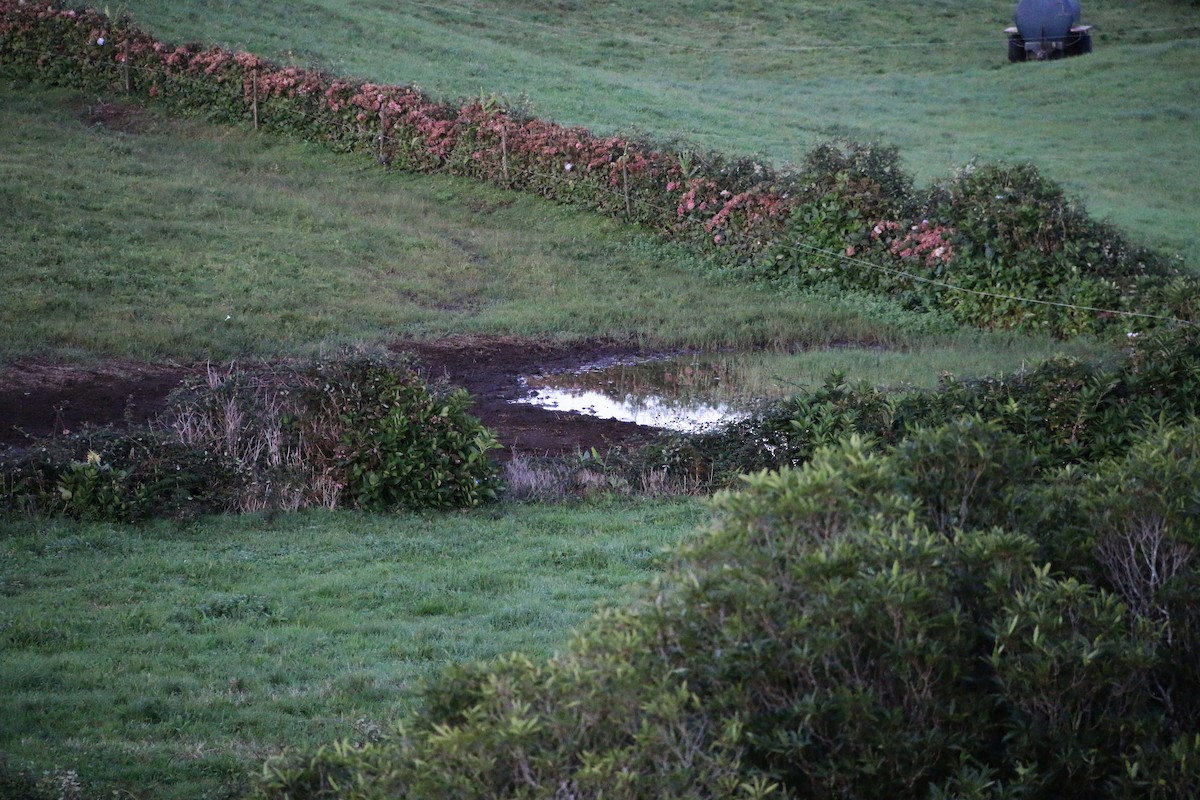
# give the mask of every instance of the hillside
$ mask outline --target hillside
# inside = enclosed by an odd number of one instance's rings
[[[1133,4],[1083,3],[1084,18],[1096,27],[1094,55],[1048,64],[1008,65],[1002,30],[1013,14],[1009,0],[964,4],[940,0],[848,4],[822,0],[780,3],[544,2],[405,3],[364,5],[332,0],[213,4],[192,0],[169,4],[134,0],[123,5],[135,21],[167,40],[208,42],[382,82],[420,85],[426,92],[456,98],[496,94],[540,116],[602,132],[639,131],[732,153],[759,154],[777,164],[799,161],[813,144],[836,135],[896,144],[918,181],[934,180],[972,159],[1033,161],[1084,201],[1091,211],[1126,228],[1146,243],[1183,254],[1191,264],[1200,262],[1200,217],[1193,187],[1200,182],[1200,122],[1195,101],[1200,63],[1200,25],[1194,5],[1164,0]]]

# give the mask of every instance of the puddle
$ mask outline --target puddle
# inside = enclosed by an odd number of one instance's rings
[[[784,400],[822,385],[835,371],[851,382],[864,381],[879,387],[938,386],[944,374],[977,375],[979,354],[968,348],[936,348],[921,350],[890,350],[875,346],[832,345],[822,348],[792,352],[784,350],[715,351],[630,360],[607,360],[567,372],[521,378],[525,396],[519,401],[547,408],[633,422],[644,425],[687,432],[742,419],[765,402]],[[1014,349],[1010,354],[1013,370],[1040,354]]]
[[[590,365],[571,372],[524,377],[520,380],[527,396],[513,402],[532,404],[551,410],[565,411],[684,432],[693,432],[745,418],[754,402],[743,375],[746,354],[707,353],[628,361],[617,361]]]

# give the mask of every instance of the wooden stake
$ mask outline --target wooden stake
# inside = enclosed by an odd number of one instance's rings
[[[510,180],[508,163],[507,140],[507,124],[501,130],[502,160],[502,173],[505,184],[508,184]]]
[[[627,161],[627,151],[621,160],[622,170],[625,207],[627,219],[632,217],[631,208],[631,202],[629,188],[629,183]]]
[[[380,134],[378,140],[378,153],[377,158],[380,163],[385,165],[388,163],[385,155],[386,125],[386,106],[381,106],[380,113]]]
[[[252,110],[254,127],[255,131],[259,130],[258,88],[258,84],[257,65],[252,70]]]
[[[123,67],[125,91],[127,95],[132,92],[132,87],[130,69],[130,58],[128,37],[127,33],[123,45]]]

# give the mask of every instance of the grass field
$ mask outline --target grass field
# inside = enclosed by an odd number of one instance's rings
[[[288,2],[131,0],[122,5],[141,25],[173,41],[210,41],[343,74],[395,83],[415,83],[431,93],[454,98],[498,94],[540,116],[597,130],[641,131],[731,153],[760,154],[778,164],[799,160],[814,143],[838,135],[899,145],[907,167],[923,182],[943,177],[971,159],[1033,160],[1101,217],[1109,217],[1142,240],[1200,263],[1200,216],[1194,187],[1200,184],[1200,117],[1195,100],[1200,88],[1200,20],[1193,4],[1168,0],[1083,4],[1084,20],[1096,26],[1094,55],[1044,64],[1008,65],[1003,29],[1012,20],[1012,0],[976,2],[846,3],[823,0],[649,3],[633,0],[605,3],[550,0],[360,3],[331,0]]]
[[[176,798],[183,800],[227,796],[269,754],[287,746],[315,746],[340,738],[361,739],[388,727],[409,707],[419,686],[447,662],[468,662],[517,651],[539,657],[566,646],[571,630],[602,603],[625,603],[629,584],[650,579],[670,546],[701,527],[708,514],[699,503],[657,501],[565,506],[514,506],[469,514],[377,516],[348,513],[316,513],[203,520],[189,525],[165,522],[135,528],[93,524],[0,522],[0,764],[60,781],[73,770],[91,797]]]
[[[230,359],[307,353],[334,345],[470,333],[566,338],[611,337],[656,346],[799,347],[851,342],[880,348],[770,358],[756,379],[775,386],[811,383],[832,368],[882,383],[929,383],[941,369],[968,376],[1006,371],[1061,351],[1098,354],[1092,343],[955,331],[946,322],[859,297],[803,296],[737,284],[686,253],[607,220],[463,181],[406,175],[297,143],[126,108],[105,118],[102,98],[14,84],[0,72],[0,364],[27,358]],[[75,773],[89,795],[140,798],[224,797],[277,748],[369,736],[409,707],[417,685],[447,660],[470,660],[518,649],[538,657],[560,647],[598,602],[623,602],[628,584],[652,577],[666,547],[704,526],[708,513],[693,500],[552,507],[505,505],[477,513],[399,517],[313,513],[121,526],[0,520],[0,771],[28,771],[65,798]],[[435,95],[500,94],[538,115],[603,130],[633,130],[786,163],[829,136],[880,138],[899,145],[913,174],[928,182],[973,157],[1030,159],[1134,235],[1200,262],[1200,133],[1195,102],[1200,49],[1195,7],[1163,1],[1084,9],[1099,30],[1094,56],[1015,68],[1003,62],[1010,2],[885,4],[726,2],[519,2],[387,3],[128,0],[121,6],[152,32],[175,41],[213,41],[350,75],[420,85]]]
[[[461,180],[381,171],[371,162],[244,131],[165,117],[133,107],[99,125],[93,122],[102,104],[69,91],[30,91],[0,82],[0,136],[9,144],[0,155],[0,211],[7,233],[0,241],[8,288],[0,297],[0,358],[121,356],[146,359],[213,360],[305,353],[345,342],[369,343],[461,333],[629,340],[651,346],[728,347],[805,347],[848,342],[917,351],[912,368],[929,376],[970,363],[978,371],[1008,370],[1066,348],[1078,352],[1083,343],[1063,343],[1037,337],[957,332],[937,318],[901,312],[885,302],[853,297],[809,297],[737,283],[706,270],[687,252],[593,215]],[[869,379],[872,374],[847,360],[846,371]]]

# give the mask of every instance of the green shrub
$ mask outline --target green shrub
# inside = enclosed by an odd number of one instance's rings
[[[89,519],[123,521],[130,517],[130,509],[126,485],[129,474],[122,470],[114,470],[111,465],[102,463],[100,455],[90,451],[85,462],[72,462],[58,480],[56,487],[66,515],[78,519]]]
[[[322,411],[329,418],[336,414],[341,428],[333,456],[345,482],[346,491],[356,506],[373,509],[470,507],[495,498],[498,486],[497,470],[486,454],[499,445],[493,434],[467,412],[471,401],[466,391],[434,392],[415,372],[398,370],[384,363],[365,359],[324,364],[317,372],[323,380]]]
[[[847,140],[833,140],[817,145],[807,153],[800,167],[797,183],[804,200],[809,202],[833,196],[842,208],[856,211],[865,221],[910,216],[915,210],[912,178],[901,169],[899,150],[893,146],[877,143],[864,144]]]
[[[239,485],[236,469],[220,454],[189,446],[166,431],[143,429],[120,430],[109,427],[85,429],[65,436],[54,436],[31,441],[28,447],[0,454],[0,511],[27,513],[60,514],[80,519],[114,521],[134,521],[154,516],[186,517],[228,509]]]
[[[240,508],[352,505],[372,509],[470,507],[495,498],[498,486],[497,470],[486,454],[499,445],[492,434],[467,412],[471,400],[465,391],[433,389],[405,362],[347,353],[328,361],[270,370],[213,371],[176,392],[168,416],[173,428],[191,445],[221,453],[243,474]]]
[[[1178,423],[1200,413],[1200,331],[1194,326],[1182,326],[1130,337],[1130,345],[1111,365],[1058,357],[1013,374],[968,380],[946,376],[935,389],[888,390],[862,383],[850,384],[835,372],[818,387],[719,430],[698,434],[666,434],[629,458],[632,468],[648,468],[724,486],[738,474],[804,464],[816,448],[853,433],[868,436],[883,446],[902,443],[914,430],[971,416],[997,424],[1033,457],[1032,470],[1052,470],[1067,464],[1085,464],[1126,453],[1136,438],[1151,424]]]
[[[1000,423],[971,415],[932,429],[919,429],[896,447],[893,462],[897,486],[920,503],[920,519],[930,530],[952,538],[958,530],[983,529],[1008,523],[1016,492],[1023,477],[1033,474],[1037,459],[1018,436],[1006,431]]]
[[[1168,263],[1162,255],[1137,247],[1107,223],[1092,219],[1078,202],[1067,197],[1060,185],[1042,175],[1034,164],[979,163],[969,165],[933,188],[927,207],[954,227],[962,241],[962,253],[988,260],[1010,260],[1012,273],[1022,273],[1034,280],[1059,280],[1078,272],[1089,277],[1113,279],[1168,272]],[[1062,254],[1061,262],[1043,258]]]
[[[940,295],[942,304],[964,322],[978,325],[1016,327],[1042,327],[1066,335],[1099,329],[1114,318],[1098,314],[1092,309],[1137,310],[1128,307],[1129,297],[1142,277],[1164,278],[1171,270],[1164,256],[1133,245],[1111,225],[1093,220],[1079,204],[1068,199],[1059,185],[1044,177],[1033,164],[972,164],[933,189],[927,216],[939,219],[954,230],[955,259],[946,276],[950,284],[977,292],[945,292]],[[994,295],[1030,298],[1066,304],[1040,308]],[[1141,326],[1136,319],[1123,324]]]
[[[807,188],[788,217],[786,231],[767,252],[761,272],[801,286],[827,285],[888,295],[912,309],[948,311],[961,323],[982,327],[1041,329],[1065,336],[1102,331],[1119,324],[1122,330],[1143,330],[1162,321],[1151,317],[1194,320],[1197,312],[1197,283],[1163,255],[1135,245],[1110,224],[1096,220],[1031,164],[971,164],[919,198],[896,165],[895,152],[885,148],[829,144],[814,148],[806,162]]]

